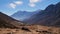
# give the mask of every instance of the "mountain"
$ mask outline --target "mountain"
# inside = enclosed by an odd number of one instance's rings
[[[36,14],[38,12],[31,12],[23,11],[19,11],[10,16],[13,17],[15,19],[22,21],[29,19],[32,15]]]
[[[9,16],[4,14],[1,12],[0,13],[0,28],[19,28],[21,24],[22,26],[23,23],[14,19]]]
[[[22,11],[24,12],[20,11],[18,12],[13,15],[13,17],[18,18],[20,20],[21,20],[26,23],[31,24],[37,24],[41,25],[54,26],[60,26],[60,2],[56,4],[52,4],[48,6],[45,10],[39,10],[41,11],[37,10],[36,12],[29,13],[31,12]],[[25,20],[22,20],[23,19]]]
[[[52,4],[47,7],[42,13],[45,13],[41,15],[45,15],[40,17],[42,18],[40,18],[41,20],[37,23],[41,24],[46,25],[59,26],[60,26],[60,2],[55,5]]]
[[[43,10],[36,14],[31,17],[29,18],[31,19],[26,20],[27,23],[32,24],[37,24],[42,25],[55,26],[60,26],[60,2],[56,4],[52,4],[48,6],[45,10]]]

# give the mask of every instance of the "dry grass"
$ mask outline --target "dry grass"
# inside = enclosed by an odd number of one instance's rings
[[[37,25],[32,25],[34,26],[25,26],[26,28],[30,30],[31,31],[28,31],[20,29],[14,29],[4,28],[0,28],[0,34],[60,34],[60,28],[54,27],[50,27]]]

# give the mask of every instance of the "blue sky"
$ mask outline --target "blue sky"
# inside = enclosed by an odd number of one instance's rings
[[[31,12],[41,9],[44,10],[47,6],[51,4],[55,4],[59,2],[60,2],[60,0],[0,0],[0,12],[2,12],[8,15],[11,15],[20,10],[22,11],[26,11]]]

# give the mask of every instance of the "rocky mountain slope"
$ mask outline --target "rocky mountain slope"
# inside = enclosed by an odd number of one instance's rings
[[[30,23],[35,24],[43,25],[52,26],[60,26],[60,2],[56,4],[52,4],[48,6],[45,10],[43,10],[36,14],[31,17],[30,19],[26,20],[26,22],[30,24]]]
[[[23,22],[22,24],[21,22],[14,19],[0,12],[0,28],[19,28],[21,24],[22,26]]]

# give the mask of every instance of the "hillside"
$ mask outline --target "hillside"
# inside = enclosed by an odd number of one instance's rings
[[[31,18],[25,21],[26,22],[29,24],[32,24],[30,23],[35,24],[43,25],[52,26],[60,26],[60,2],[56,4],[52,4],[48,6],[45,10],[43,10],[36,14],[31,17],[29,17]]]
[[[21,24],[22,26],[23,22],[22,24],[21,22],[16,20],[12,18],[7,15],[4,14],[0,12],[0,28],[19,28]]]

